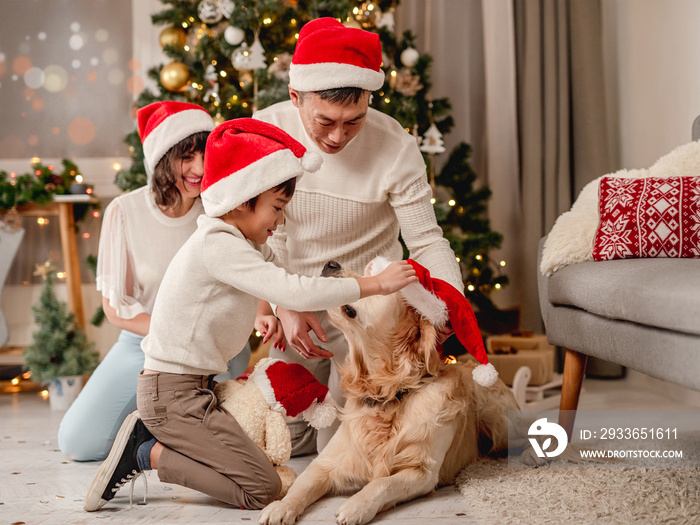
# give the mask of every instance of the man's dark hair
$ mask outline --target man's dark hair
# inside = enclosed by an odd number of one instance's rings
[[[296,181],[298,178],[294,177],[276,186],[274,189],[275,192],[281,191],[285,197],[291,197],[295,191]],[[254,211],[257,201],[258,195],[249,200],[244,204],[250,211]]]
[[[169,149],[156,166],[153,174],[152,187],[156,204],[169,208],[175,206],[179,206],[182,201],[181,195],[176,186],[178,178],[182,176],[182,164],[184,159],[199,152],[204,154],[206,142],[209,132],[205,131],[193,134],[179,142]]]
[[[346,87],[342,88],[336,88],[318,91],[314,92],[323,100],[333,103],[339,103],[345,105],[351,104],[356,104],[367,90],[355,87]],[[302,103],[305,92],[299,92],[299,96]]]

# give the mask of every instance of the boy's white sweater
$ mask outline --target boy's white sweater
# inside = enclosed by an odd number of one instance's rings
[[[270,248],[247,240],[239,230],[219,219],[201,215],[198,220],[198,228],[173,259],[164,277],[156,298],[149,333],[142,342],[145,359],[144,368],[168,373],[207,375],[225,372],[229,361],[244,347],[253,329],[259,298],[291,310],[312,311],[327,309],[356,301],[360,296],[359,283],[354,279],[308,277],[290,274],[274,263],[275,257]]]

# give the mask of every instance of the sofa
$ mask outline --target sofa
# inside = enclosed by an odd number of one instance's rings
[[[691,389],[700,390],[700,258],[634,258],[599,261],[590,260],[592,230],[598,218],[591,215],[592,201],[598,198],[595,180],[591,188],[583,190],[571,210],[559,218],[550,233],[539,242],[538,282],[540,307],[548,342],[565,349],[559,423],[571,437],[587,360],[589,356],[600,358]],[[636,177],[655,176],[700,176],[700,116],[693,123],[693,142],[664,157],[648,170],[623,170],[615,175]]]

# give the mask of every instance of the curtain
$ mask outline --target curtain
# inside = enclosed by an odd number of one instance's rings
[[[537,274],[537,247],[539,239],[549,231],[558,216],[569,209],[582,187],[591,180],[612,170],[611,152],[609,147],[603,71],[601,0],[514,0],[514,20],[518,111],[517,115],[520,162],[521,203],[522,207],[521,264],[518,272],[522,275],[521,300],[521,324],[523,328],[541,331],[542,324],[538,305]]]

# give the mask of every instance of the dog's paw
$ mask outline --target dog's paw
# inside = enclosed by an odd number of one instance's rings
[[[542,466],[546,464],[546,459],[538,456],[532,448],[524,450],[520,456],[520,460],[524,465],[534,467],[538,467]]]
[[[295,523],[298,513],[287,502],[281,501],[274,501],[262,510],[258,518],[258,523],[261,525],[291,525]]]
[[[373,505],[367,504],[360,504],[353,496],[341,506],[336,514],[336,520],[339,525],[363,525],[368,523],[376,516],[376,510]]]

